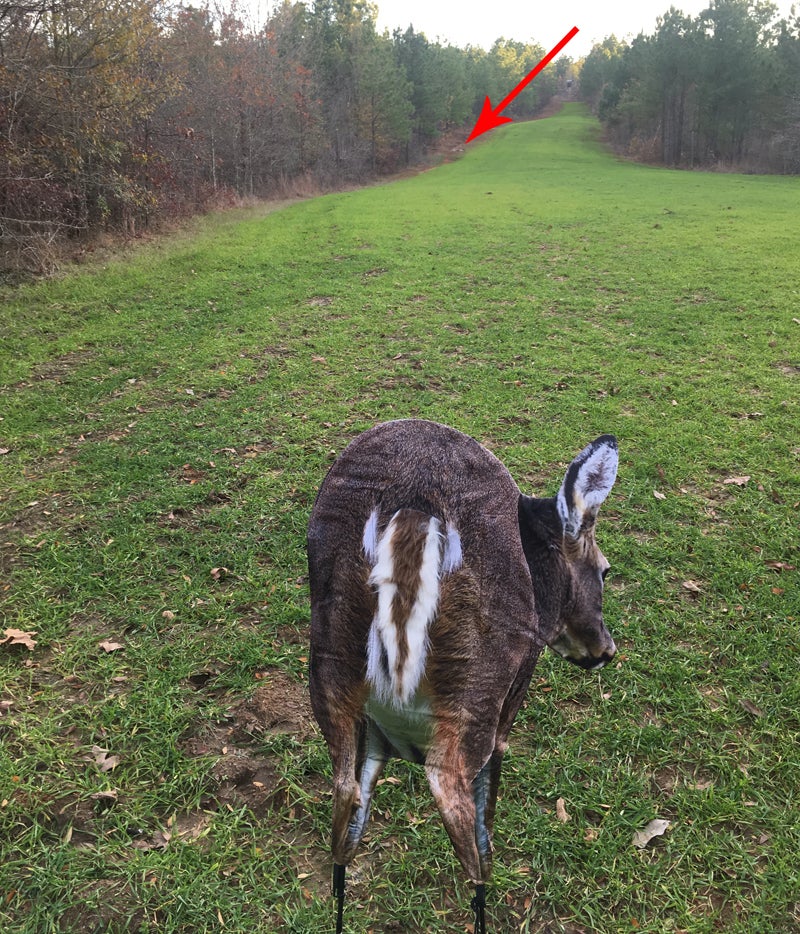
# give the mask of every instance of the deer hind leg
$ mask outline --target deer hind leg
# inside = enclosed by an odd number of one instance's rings
[[[495,752],[482,768],[472,783],[472,787],[476,810],[475,834],[483,881],[491,877],[493,848],[492,836],[502,754]]]
[[[440,760],[448,765],[427,765],[426,770],[431,789],[457,856],[467,876],[475,885],[475,895],[471,902],[471,909],[475,912],[474,934],[486,934],[486,908],[485,885],[491,874],[492,862],[492,843],[491,839],[502,753],[496,749],[471,782],[467,778],[469,771],[463,757],[444,757]]]
[[[369,817],[373,792],[390,756],[390,748],[384,736],[368,716],[365,720],[362,754],[358,774],[358,804],[354,810],[347,830],[348,842],[354,851],[362,839]]]
[[[491,873],[491,845],[490,822],[494,812],[494,806],[493,757],[482,767],[472,782],[466,777],[469,773],[464,758],[444,758],[448,765],[427,765],[426,770],[431,789],[457,856],[467,876],[475,885],[475,895],[470,905],[475,914],[474,934],[486,934],[486,911],[485,884]]]
[[[350,862],[362,838],[368,821],[372,796],[377,782],[389,758],[389,748],[386,740],[370,718],[365,717],[361,727],[359,741],[353,743],[351,748],[334,757],[333,806],[333,843],[332,847],[334,862],[343,866]]]
[[[483,880],[487,880],[491,876],[492,862],[492,835],[502,762],[506,747],[505,741],[497,745],[492,754],[473,781],[473,790],[476,807],[476,836]],[[486,934],[486,914],[485,885],[482,883],[476,886],[476,893],[471,905],[476,914],[474,928],[475,934]]]
[[[333,796],[333,819],[332,850],[334,863],[333,872],[333,894],[337,901],[336,932],[341,934],[343,927],[343,916],[345,897],[345,872],[347,864],[351,861],[362,838],[368,819],[373,791],[389,757],[388,744],[370,718],[364,718],[361,723],[357,742],[354,728],[341,734],[348,742],[330,746],[334,769]]]
[[[468,878],[477,885],[482,885],[486,880],[486,870],[491,861],[486,858],[492,847],[485,832],[485,818],[486,800],[483,789],[488,786],[483,768],[473,783],[469,779],[461,757],[448,757],[445,763],[425,765],[429,784],[447,832],[459,860]],[[481,850],[485,853],[482,859]]]

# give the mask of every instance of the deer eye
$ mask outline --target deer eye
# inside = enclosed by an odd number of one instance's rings
[[[605,567],[601,573],[602,580],[605,582],[607,576],[610,570],[610,567]]]

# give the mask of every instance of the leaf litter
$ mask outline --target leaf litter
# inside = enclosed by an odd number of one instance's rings
[[[560,823],[568,823],[571,819],[571,815],[567,812],[564,798],[558,798],[556,802],[556,816]]]
[[[105,640],[98,643],[98,647],[107,653],[112,653],[123,649],[125,645],[109,640]]]
[[[11,628],[4,629],[4,638],[0,639],[0,645],[21,645],[32,651],[37,644],[37,640],[33,638],[37,633],[37,631],[27,631]]]
[[[666,831],[671,825],[670,821],[663,819],[653,819],[641,830],[634,833],[633,838],[633,845],[640,849],[644,849],[654,838],[664,835]]]
[[[86,757],[88,761],[93,761],[101,773],[106,773],[111,771],[119,765],[121,757],[117,755],[111,755],[107,749],[94,745],[92,748],[92,753],[91,757]]]

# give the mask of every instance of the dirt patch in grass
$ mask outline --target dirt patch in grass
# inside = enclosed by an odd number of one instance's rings
[[[29,379],[21,381],[15,388],[23,388],[34,382],[42,382],[51,381],[57,383],[63,382],[76,369],[94,359],[95,355],[94,351],[88,350],[75,350],[42,362],[32,369]]]
[[[146,921],[145,911],[137,906],[138,898],[129,884],[122,880],[102,879],[83,884],[75,894],[77,900],[61,914],[58,923],[58,930],[65,932],[83,932],[88,933],[105,931],[137,931]]]
[[[272,811],[286,803],[287,789],[275,764],[271,759],[259,758],[240,748],[226,746],[224,756],[212,767],[211,774],[219,783],[215,796],[220,804],[228,804],[234,808],[245,806],[258,818],[262,818]]]
[[[252,695],[234,706],[223,723],[185,740],[181,746],[187,756],[208,758],[208,793],[203,799],[201,809],[183,814],[165,814],[148,828],[130,828],[131,845],[137,849],[166,849],[171,841],[194,842],[203,836],[212,813],[220,809],[239,809],[244,806],[257,818],[262,819],[286,806],[289,799],[289,790],[279,756],[269,753],[269,742],[280,736],[290,736],[301,742],[315,731],[306,686],[285,673],[276,671],[265,674],[263,682]],[[122,804],[122,795],[114,791],[100,791],[91,795],[72,791],[46,802],[38,800],[43,820],[60,838],[80,849],[93,848],[106,829],[104,818],[109,812]],[[328,785],[321,775],[310,775],[312,794],[323,794]]]
[[[312,730],[312,716],[307,687],[281,671],[266,674],[264,683],[246,700],[234,710],[234,738],[239,741],[268,734],[292,734],[298,739],[304,739]]]
[[[231,709],[227,721],[200,735],[189,738],[183,745],[184,752],[191,756],[219,756],[208,772],[215,785],[208,805],[238,807],[245,806],[259,819],[288,803],[288,788],[281,771],[280,764],[275,757],[265,753],[266,740],[284,735],[291,736],[298,741],[306,739],[315,729],[306,686],[281,671],[269,671],[263,677],[264,681],[252,695]]]
[[[33,500],[14,512],[9,514],[5,522],[0,523],[0,533],[3,537],[19,539],[50,530],[75,514],[76,506],[66,498],[66,494],[56,492],[37,500]],[[9,555],[7,560],[11,563],[19,563],[13,541],[3,541],[0,545],[0,551],[8,551]]]

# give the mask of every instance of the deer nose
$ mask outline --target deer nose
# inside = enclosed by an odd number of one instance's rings
[[[598,657],[589,656],[576,660],[576,664],[580,667],[588,671],[594,671],[602,669],[613,657],[613,655],[609,653],[603,653],[603,655]]]
[[[587,670],[599,670],[604,667],[607,663],[611,662],[617,652],[617,648],[613,640],[614,639],[610,639],[610,644],[608,648],[599,655],[593,656],[587,656],[577,661],[579,666]]]
[[[593,670],[597,670],[601,668],[606,664],[612,661],[617,652],[617,648],[612,638],[609,649],[602,654],[597,660],[595,665],[593,666]]]

